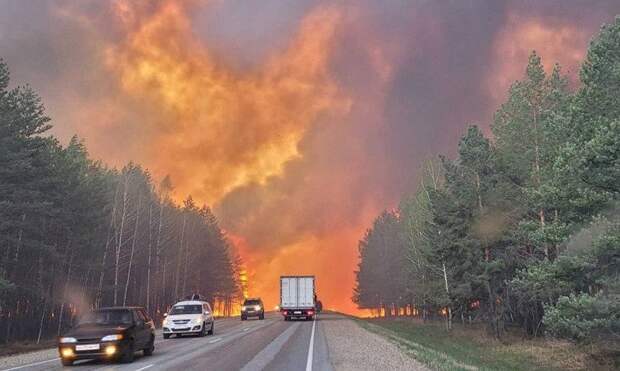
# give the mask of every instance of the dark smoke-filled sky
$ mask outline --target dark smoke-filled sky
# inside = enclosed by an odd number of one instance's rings
[[[75,133],[84,139],[93,156],[118,167],[132,159],[147,166],[158,178],[170,173],[178,201],[188,194],[212,206],[246,262],[250,275],[250,294],[266,297],[268,305],[276,305],[278,277],[282,274],[315,273],[325,306],[355,313],[351,299],[358,240],[380,210],[394,207],[403,193],[412,189],[420,162],[439,153],[452,154],[467,123],[477,123],[486,128],[511,83],[522,75],[528,54],[535,48],[548,68],[558,61],[576,85],[579,63],[598,28],[620,13],[620,0],[455,1],[352,1],[217,0],[207,1],[44,1],[4,0],[0,5],[0,56],[9,64],[14,84],[30,84],[41,94],[55,126],[54,133],[65,142]]]

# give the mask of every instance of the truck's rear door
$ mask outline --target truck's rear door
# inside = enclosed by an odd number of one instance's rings
[[[298,287],[297,282],[298,277],[281,277],[281,304],[282,308],[294,308],[298,306],[298,300],[297,302],[298,295],[297,291]]]
[[[298,277],[298,307],[303,308],[314,308],[314,277]]]

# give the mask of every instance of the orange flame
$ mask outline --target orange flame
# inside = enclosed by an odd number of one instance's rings
[[[327,63],[334,33],[340,16],[336,8],[320,8],[306,17],[287,51],[274,56],[258,71],[239,73],[220,65],[204,46],[192,33],[188,13],[193,8],[191,4],[167,1],[152,15],[145,18],[138,14],[139,9],[129,2],[118,1],[116,12],[127,28],[127,37],[118,45],[110,47],[106,53],[107,64],[118,74],[121,88],[130,95],[151,101],[160,110],[161,122],[144,124],[163,126],[167,128],[153,139],[153,155],[158,157],[154,170],[158,173],[169,173],[179,189],[213,205],[234,188],[249,183],[261,183],[270,177],[281,174],[284,163],[300,155],[297,146],[307,128],[322,114],[334,113],[347,108],[347,99],[341,96],[328,74]]]

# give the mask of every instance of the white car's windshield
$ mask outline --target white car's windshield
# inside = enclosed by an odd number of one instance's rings
[[[197,304],[199,305],[174,305],[169,314],[171,315],[188,314],[198,314],[202,313],[202,305]]]

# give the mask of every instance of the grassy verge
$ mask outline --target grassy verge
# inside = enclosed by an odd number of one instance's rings
[[[35,342],[16,342],[8,344],[0,344],[0,357],[18,354],[31,352],[55,347],[57,341],[53,340],[45,340],[38,344]]]
[[[613,369],[612,366],[601,365],[588,355],[586,351],[570,343],[540,339],[529,340],[515,335],[508,335],[500,342],[487,335],[483,327],[469,326],[457,326],[449,333],[441,323],[423,323],[408,319],[373,319],[371,320],[360,320],[360,324],[367,329],[388,338],[416,359],[433,369],[442,370],[525,370],[529,371],[542,370],[602,370]]]

